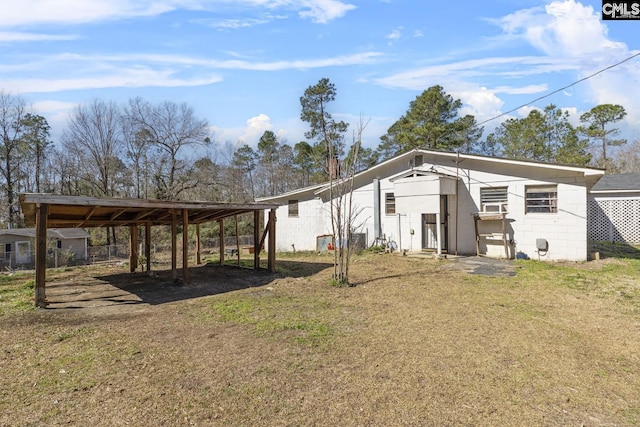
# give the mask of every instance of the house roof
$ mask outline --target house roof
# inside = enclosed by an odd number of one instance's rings
[[[592,193],[629,192],[640,192],[640,173],[626,173],[624,174],[615,174],[605,175],[592,187],[591,191]]]
[[[47,230],[47,237],[52,238],[61,239],[59,240],[74,239],[88,238],[91,236],[87,232],[79,228],[75,228],[61,229],[53,228]],[[6,229],[0,230],[0,235],[5,235],[18,236],[30,238],[35,238],[35,228],[19,228],[17,229]]]
[[[185,212],[189,224],[199,224],[213,221],[235,215],[269,209],[275,209],[278,204],[260,203],[239,204],[204,202],[172,201],[113,198],[103,198],[83,196],[66,196],[50,194],[19,194],[20,202],[22,206],[26,225],[33,226],[36,222],[37,207],[41,205],[48,205],[47,222],[47,227],[56,228],[83,228],[115,226],[130,226],[147,224],[156,225],[171,225],[176,216],[182,217]]]
[[[425,156],[424,163],[437,159],[441,163],[449,163],[453,166],[459,165],[463,167],[471,162],[493,166],[500,165],[515,167],[544,169],[571,172],[583,174],[592,186],[605,173],[604,169],[592,168],[524,160],[518,160],[480,155],[418,149],[415,149],[382,162],[370,168],[356,174],[353,178],[355,182],[364,182],[368,179],[377,177],[388,165],[395,163],[406,164],[407,168],[411,168],[412,160],[417,153]],[[284,200],[288,198],[301,196],[309,191],[314,188],[316,196],[329,190],[330,183],[326,182],[312,187],[308,187],[282,194],[258,199],[262,202]]]

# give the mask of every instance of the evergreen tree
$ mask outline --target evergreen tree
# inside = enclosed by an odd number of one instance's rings
[[[469,115],[462,117],[458,117],[458,112],[462,105],[461,101],[445,93],[441,86],[435,85],[426,90],[411,103],[408,111],[388,129],[387,134],[382,137],[378,149],[383,159],[387,159],[407,151],[418,148],[437,150],[454,150],[462,147],[466,151],[471,151],[482,133],[482,129],[477,127],[475,118]]]

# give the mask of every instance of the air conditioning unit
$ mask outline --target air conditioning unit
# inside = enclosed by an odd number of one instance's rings
[[[483,207],[483,212],[492,213],[503,213],[507,212],[507,204],[505,203],[485,203]]]

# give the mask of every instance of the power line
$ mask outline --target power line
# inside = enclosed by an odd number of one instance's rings
[[[548,97],[571,87],[582,82],[592,78],[604,72],[616,67],[637,57],[640,56],[640,52],[639,52],[619,62],[602,69],[590,75],[576,81],[568,85],[553,91],[549,93],[517,107],[481,122],[476,126],[481,126],[488,122],[492,121],[516,111],[521,108],[528,106]]]

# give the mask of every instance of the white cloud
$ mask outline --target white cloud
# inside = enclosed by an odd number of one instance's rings
[[[492,89],[495,93],[516,94],[536,94],[548,91],[548,84],[539,84],[537,85],[530,85],[518,87],[504,86],[498,86]]]
[[[79,36],[70,34],[68,35],[41,34],[29,32],[0,32],[0,42],[22,42],[45,41],[62,41],[75,40],[80,38]]]
[[[310,18],[313,22],[320,23],[325,23],[344,16],[347,12],[356,8],[355,5],[345,3],[335,0],[305,0],[298,2],[294,1],[289,3],[295,4],[300,3],[307,9],[299,12],[299,16],[305,18]]]
[[[521,38],[537,49],[551,56],[562,56],[577,57],[595,53],[600,53],[606,49],[624,49],[626,45],[607,39],[607,28],[600,20],[599,16],[591,6],[587,6],[573,0],[553,1],[546,5],[544,9],[539,7],[522,10],[506,16],[496,21],[508,35]]]
[[[402,27],[400,27],[395,29],[385,37],[388,39],[393,40],[395,40],[400,39],[402,36]]]
[[[575,68],[575,65],[569,65],[560,60],[551,60],[546,57],[527,56],[529,57],[490,57],[478,59],[474,59],[411,69],[382,78],[375,81],[384,86],[420,90],[436,84],[448,86],[445,82],[455,85],[473,80],[484,80],[498,76],[514,78],[523,76],[532,73],[530,68],[537,69],[541,72],[557,71]],[[529,91],[540,86],[528,84],[519,89],[515,86],[510,86],[509,93],[515,93],[519,91]],[[506,86],[501,86],[503,92],[506,92]]]
[[[316,23],[325,23],[342,17],[357,6],[337,0],[111,0],[107,1],[101,0],[20,0],[4,4],[0,16],[0,28],[20,27],[28,25],[49,24],[65,25],[97,22],[124,18],[148,16],[155,16],[175,10],[186,10],[199,11],[203,10],[216,11],[223,5],[239,8],[249,8],[262,7],[268,9],[276,9],[297,11],[300,17]]]
[[[98,0],[85,0],[81,1],[69,0],[20,0],[5,4],[0,15],[0,27],[13,27],[42,24],[73,24],[94,22],[127,17],[146,16],[157,15],[174,9],[179,2],[147,0],[136,1],[128,0],[112,0],[108,1]]]
[[[222,77],[215,74],[217,70],[237,70],[276,71],[292,69],[307,69],[364,64],[372,63],[380,54],[373,52],[365,52],[356,54],[315,59],[266,62],[253,62],[245,60],[215,60],[184,56],[170,55],[131,54],[123,55],[92,55],[84,56],[72,54],[55,55],[50,57],[41,57],[34,61],[11,65],[0,65],[0,72],[4,72],[3,81],[3,88],[22,93],[48,92],[83,89],[125,87],[170,87],[208,85],[222,81]],[[56,74],[50,72],[57,69],[72,70],[72,74],[67,72],[64,78],[55,78]],[[19,76],[12,79],[9,73]],[[41,70],[48,70],[45,76]]]
[[[521,118],[527,117],[532,111],[542,111],[542,109],[538,107],[532,106],[525,106],[518,109],[517,112]]]
[[[115,70],[97,75],[89,75],[82,77],[66,78],[62,79],[46,78],[18,79],[5,79],[2,86],[9,90],[22,93],[47,92],[55,92],[68,90],[113,88],[120,87],[167,87],[198,86],[216,83],[222,79],[215,76],[193,78],[189,79],[175,77],[172,71],[159,71],[148,69],[132,69]]]
[[[238,142],[252,146],[256,146],[259,139],[266,130],[272,130],[273,126],[270,121],[272,121],[268,115],[262,113],[257,116],[249,118],[246,123],[247,125],[242,134],[238,138]]]

